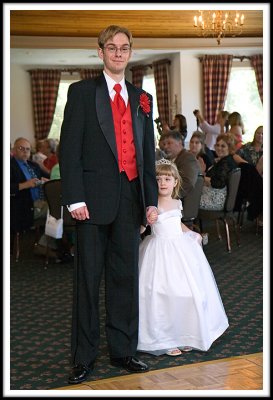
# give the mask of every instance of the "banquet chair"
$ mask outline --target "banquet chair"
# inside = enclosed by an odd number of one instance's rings
[[[61,219],[61,179],[54,179],[47,181],[44,185],[44,191],[45,197],[48,203],[49,214],[57,219]],[[66,233],[71,232],[75,230],[75,226],[76,224],[75,219],[72,218],[71,215],[66,206],[63,206],[63,238]],[[49,261],[48,252],[49,254],[48,239],[47,244],[46,259],[45,264],[48,265]]]
[[[231,250],[231,245],[229,229],[229,221],[232,221],[236,236],[237,244],[239,247],[240,243],[239,231],[237,225],[237,219],[234,213],[234,207],[239,185],[241,174],[241,168],[237,168],[229,172],[228,180],[227,185],[227,195],[224,206],[224,210],[211,210],[199,209],[198,214],[199,225],[201,233],[203,233],[203,220],[211,220],[216,221],[217,231],[218,237],[220,240],[222,239],[219,228],[219,221],[223,222],[225,228],[226,240],[227,249],[230,254]]]
[[[245,214],[252,203],[252,210],[258,209],[262,212],[263,192],[263,180],[257,170],[255,166],[248,163],[240,163],[239,166],[241,170],[241,175],[240,182],[236,199],[235,204],[234,211],[238,213],[238,217],[237,222],[239,226],[240,231],[242,230],[244,219]],[[259,226],[259,218],[256,216],[254,219],[256,223],[256,235],[258,234]],[[252,212],[249,214],[253,214],[253,210]],[[257,216],[257,210],[256,213]]]
[[[20,240],[25,231],[16,231],[11,234],[11,236],[12,256],[15,262],[19,262],[20,257],[21,253],[21,246],[20,244],[21,240]],[[40,237],[40,233],[41,229],[45,227],[46,217],[42,217],[35,220],[34,220],[33,224],[33,228],[31,228],[35,230],[35,237],[34,246],[37,246]]]
[[[199,230],[198,224],[197,226],[195,222],[198,216],[198,214],[200,202],[204,180],[204,175],[202,174],[198,174],[197,180],[195,185],[193,189],[182,199],[183,209],[182,215],[183,215],[181,220],[186,226],[193,230]]]

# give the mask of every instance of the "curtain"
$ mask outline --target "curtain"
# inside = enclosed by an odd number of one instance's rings
[[[99,69],[81,69],[79,70],[81,79],[88,79],[97,77],[102,73],[103,69],[101,68]]]
[[[257,84],[258,90],[262,104],[263,102],[263,56],[261,55],[255,55],[250,57],[250,62],[253,68],[254,68]]]
[[[59,87],[61,76],[61,70],[48,70],[37,69],[29,71],[31,78],[32,95],[34,119],[35,137],[38,140],[45,139],[49,134],[54,115],[56,104]]]
[[[153,63],[154,74],[156,90],[157,101],[159,117],[162,124],[166,123],[170,126],[170,120],[169,97],[169,68],[170,60],[165,59]]]
[[[223,110],[227,94],[228,83],[232,64],[233,56],[231,55],[206,55],[200,58],[202,64],[203,74],[204,104],[204,116],[206,120],[211,124],[215,124],[217,115],[219,111]]]
[[[132,84],[137,87],[140,88],[142,88],[143,80],[145,73],[145,72],[148,67],[149,66],[143,65],[137,65],[131,68],[132,74]]]

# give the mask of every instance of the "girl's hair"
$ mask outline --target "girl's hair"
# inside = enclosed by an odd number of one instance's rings
[[[172,162],[168,160],[164,159],[163,159],[156,161],[156,176],[166,175],[171,176],[173,176],[176,181],[177,179],[177,183],[173,190],[172,194],[172,198],[179,198],[179,192],[182,184],[182,180],[176,165]]]
[[[205,154],[205,134],[203,132],[199,131],[194,131],[192,134],[190,141],[191,141],[192,138],[197,138],[201,144],[201,148],[200,151],[197,156],[199,156],[203,154]]]
[[[101,49],[103,49],[105,44],[108,40],[113,38],[116,34],[121,33],[125,34],[128,38],[130,46],[131,47],[132,47],[133,41],[132,37],[132,33],[126,28],[115,25],[111,25],[107,27],[107,28],[100,32],[99,36],[98,37],[98,44]]]
[[[234,154],[236,149],[235,144],[234,136],[232,134],[226,133],[222,133],[224,134],[219,134],[216,139],[216,143],[217,143],[221,140],[223,140],[228,146],[229,152],[230,154]]]

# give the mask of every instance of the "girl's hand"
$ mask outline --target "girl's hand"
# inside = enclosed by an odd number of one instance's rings
[[[146,216],[148,224],[150,225],[156,222],[158,217],[158,211],[156,207],[152,206],[150,207],[148,207],[146,211]]]

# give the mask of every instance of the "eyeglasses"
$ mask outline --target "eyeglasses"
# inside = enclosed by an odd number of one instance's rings
[[[131,49],[131,47],[129,46],[123,46],[119,48],[113,45],[108,45],[104,47],[109,53],[114,54],[118,51],[119,51],[123,54],[128,54]]]
[[[17,149],[21,151],[29,151],[32,150],[28,147],[18,146]]]

